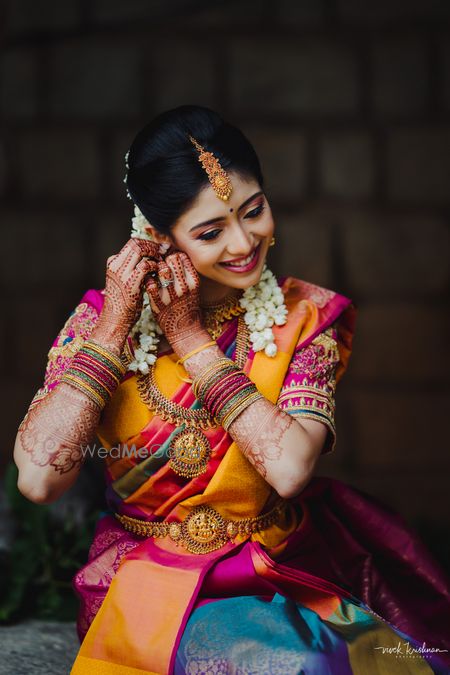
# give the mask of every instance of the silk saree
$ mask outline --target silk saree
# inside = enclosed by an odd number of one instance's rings
[[[447,577],[403,519],[379,500],[339,480],[315,475],[301,494],[286,501],[277,521],[262,531],[243,533],[216,549],[202,554],[191,553],[169,537],[144,537],[125,530],[115,513],[152,522],[181,522],[195,507],[210,506],[229,520],[252,517],[268,512],[279,496],[240,451],[233,439],[221,426],[204,431],[213,449],[205,471],[192,479],[180,476],[169,467],[167,449],[178,428],[153,413],[140,397],[135,374],[129,370],[102,413],[96,435],[106,453],[104,465],[106,508],[99,518],[87,562],[74,576],[73,587],[80,600],[77,628],[81,647],[71,670],[72,675],[164,673],[314,674],[413,674],[450,672],[450,591]],[[336,440],[334,417],[336,385],[347,369],[355,327],[356,307],[350,298],[291,276],[278,278],[288,311],[287,324],[273,328],[278,351],[275,358],[250,349],[243,369],[265,397],[301,421],[303,416],[323,422],[328,430],[322,453],[334,452]],[[89,335],[103,306],[103,290],[90,289],[82,298],[51,347],[44,383],[32,401],[33,406],[55,386],[75,353]],[[180,381],[175,364],[177,356],[170,350],[159,355],[155,367],[156,384],[166,397],[186,407],[197,407],[190,384]],[[228,357],[235,358],[237,317],[225,322],[217,343]]]

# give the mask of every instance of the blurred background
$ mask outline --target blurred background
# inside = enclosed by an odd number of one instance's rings
[[[337,391],[336,414],[338,441],[335,452],[321,459],[317,473],[337,477],[385,501],[419,531],[435,556],[450,568],[449,445],[446,421],[449,417],[450,125],[450,2],[446,0],[238,0],[180,1],[168,0],[10,0],[1,9],[0,138],[2,345],[1,369],[3,446],[0,459],[9,497],[2,495],[1,546],[5,560],[17,534],[14,518],[32,522],[50,569],[55,560],[52,517],[70,529],[61,542],[62,552],[85,536],[90,512],[102,504],[101,468],[87,465],[78,484],[53,507],[24,504],[14,492],[11,459],[17,427],[42,380],[50,344],[87,288],[103,288],[107,256],[117,253],[129,236],[132,211],[124,190],[124,156],[135,134],[158,112],[186,103],[210,106],[246,133],[259,154],[276,223],[276,244],[270,251],[269,265],[275,273],[289,274],[347,295],[358,304],[358,317],[350,366]],[[82,544],[67,564],[64,584],[85,553]],[[49,600],[49,617],[58,610],[56,596]]]

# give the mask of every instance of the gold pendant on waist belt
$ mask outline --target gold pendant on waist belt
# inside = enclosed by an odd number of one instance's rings
[[[125,529],[140,536],[153,537],[159,538],[169,536],[177,545],[181,544],[189,552],[199,554],[205,554],[220,548],[229,541],[233,541],[237,535],[248,536],[255,532],[260,532],[268,528],[277,522],[286,509],[288,501],[280,497],[271,510],[259,516],[234,520],[226,519],[215,509],[207,505],[196,506],[182,521],[163,522],[147,521],[116,513],[115,517],[120,521]]]

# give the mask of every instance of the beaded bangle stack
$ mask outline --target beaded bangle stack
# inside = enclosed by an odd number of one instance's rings
[[[102,409],[115,391],[126,371],[126,367],[115,354],[92,340],[86,340],[83,345],[76,353],[69,367],[60,380],[72,385],[84,393]]]
[[[255,385],[241,369],[230,359],[225,357],[216,360],[208,366],[194,379],[193,386],[194,395],[226,431],[242,411],[249,405],[260,398],[264,398]]]

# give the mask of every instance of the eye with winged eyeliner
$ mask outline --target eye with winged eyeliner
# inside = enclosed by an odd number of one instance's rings
[[[218,229],[214,229],[199,236],[197,239],[206,241],[214,239],[219,235],[222,230]],[[255,218],[262,214],[264,210],[264,205],[260,203],[260,205],[251,210],[244,218]]]
[[[191,232],[202,227],[224,220],[225,216],[221,216],[202,222],[190,228],[189,232]],[[263,194],[263,191],[259,191],[251,196],[240,205],[237,210],[239,212],[249,203],[254,199],[259,196]]]

